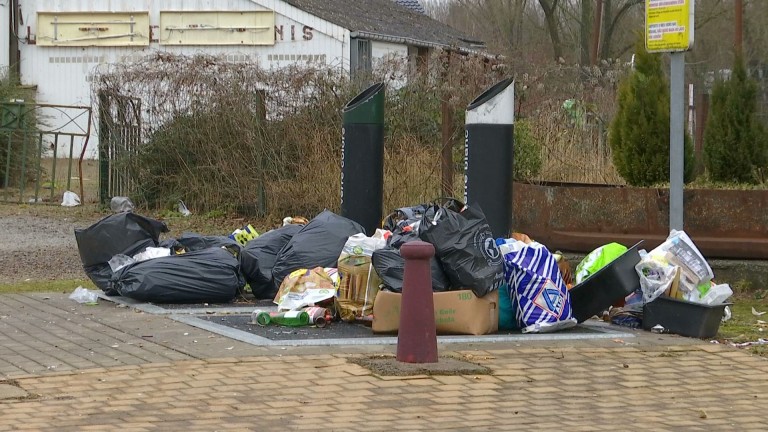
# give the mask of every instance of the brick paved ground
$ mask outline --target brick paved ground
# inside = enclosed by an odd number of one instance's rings
[[[0,431],[31,430],[163,431],[274,430],[374,431],[379,430],[654,430],[766,430],[765,409],[768,392],[768,360],[732,348],[684,338],[639,332],[632,340],[554,341],[511,344],[441,345],[441,355],[456,354],[491,368],[492,375],[391,377],[378,376],[364,368],[348,362],[348,358],[373,353],[394,353],[394,346],[353,347],[277,348],[255,347],[210,334],[162,317],[139,313],[107,303],[92,307],[73,304],[62,294],[0,296],[0,375],[30,393],[26,399],[0,399]]]

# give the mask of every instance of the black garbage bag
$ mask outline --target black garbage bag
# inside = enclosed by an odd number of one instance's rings
[[[425,214],[429,211],[433,213],[436,206],[446,207],[458,212],[464,207],[464,203],[454,198],[446,197],[448,198],[439,198],[430,203],[425,203],[407,207],[402,207],[395,210],[384,218],[382,225],[383,229],[393,232],[397,229],[421,220]]]
[[[118,270],[112,277],[111,286],[119,294],[139,301],[157,303],[225,303],[230,301],[243,289],[245,282],[240,272],[238,259],[228,250],[223,248],[208,248],[182,254],[156,258],[131,264]]]
[[[372,265],[384,284],[391,290],[397,292],[402,292],[403,281],[404,277],[405,260],[401,255],[399,250],[402,245],[412,241],[419,240],[418,232],[410,226],[400,225],[395,228],[387,243],[387,247],[374,251],[372,257]],[[431,273],[432,279],[432,290],[436,292],[445,291],[450,289],[450,285],[446,275],[437,257],[433,256],[430,260]]]
[[[114,255],[121,254],[132,256],[142,251],[148,247],[158,247],[160,234],[168,231],[167,226],[163,222],[141,216],[134,213],[127,212],[110,215],[104,218],[87,228],[83,229],[75,229],[75,237],[84,270],[93,283],[108,295],[118,295],[115,291],[110,288],[110,280],[113,274],[108,262]]]
[[[290,224],[267,232],[248,242],[241,252],[240,257],[241,270],[252,291],[253,295],[258,299],[274,299],[278,289],[273,282],[272,275],[273,268],[278,254],[296,233],[297,234],[305,225]]]
[[[395,292],[402,292],[405,265],[405,261],[401,255],[399,250],[390,246],[373,251],[372,263],[375,270],[386,287]],[[447,277],[438,260],[433,256],[430,261],[432,280],[432,290],[436,292],[446,291],[450,289]]]
[[[393,232],[400,226],[411,223],[417,220],[420,220],[424,213],[429,208],[429,204],[421,204],[409,207],[403,207],[395,210],[384,219],[382,226],[382,228]]]
[[[349,236],[360,233],[365,233],[364,228],[359,224],[347,218],[338,215],[326,209],[314,218],[297,233],[290,240],[278,254],[272,272],[275,286],[279,287],[286,276],[296,269],[310,269],[317,267],[336,267],[339,256]]]
[[[503,257],[494,239],[489,226],[481,210],[476,205],[467,207],[460,213],[445,207],[436,208],[433,216],[428,211],[419,226],[419,238],[434,245],[436,254],[444,269],[452,286],[462,289],[471,289],[477,297],[481,297],[501,286],[504,280]]]
[[[195,233],[184,233],[176,239],[168,239],[160,242],[160,246],[177,250],[182,249],[187,252],[190,252],[215,247],[221,247],[234,248],[237,252],[243,247],[236,241],[226,236],[206,236]]]

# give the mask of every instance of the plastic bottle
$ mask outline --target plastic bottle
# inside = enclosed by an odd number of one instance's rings
[[[269,312],[265,311],[257,310],[252,313],[252,322],[264,326],[271,324],[296,327],[309,325],[311,321],[308,313],[304,311]]]

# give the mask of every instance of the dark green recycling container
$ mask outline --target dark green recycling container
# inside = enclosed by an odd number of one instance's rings
[[[384,120],[384,104],[385,88],[383,83],[377,83],[367,88],[347,103],[343,108],[341,180],[341,215],[361,224],[366,230],[367,235],[372,235],[381,224],[383,201]]]

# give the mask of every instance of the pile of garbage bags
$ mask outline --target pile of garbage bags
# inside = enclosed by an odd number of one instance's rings
[[[346,321],[372,320],[374,302],[380,290],[402,293],[405,262],[399,251],[404,244],[419,240],[433,244],[436,253],[430,260],[431,287],[434,292],[469,290],[478,298],[499,291],[499,329],[534,333],[566,330],[596,315],[607,315],[615,323],[639,328],[644,307],[660,296],[711,306],[723,304],[732,293],[727,284],[715,284],[713,272],[690,238],[683,231],[673,231],[664,243],[649,252],[615,243],[606,244],[586,256],[573,270],[560,252],[554,252],[523,234],[516,233],[510,238],[494,238],[481,208],[452,199],[397,209],[383,220],[382,227],[369,237],[360,224],[327,210],[309,220],[299,217],[285,219],[283,226],[260,234],[249,224],[227,236],[206,236],[188,232],[177,238],[159,239],[168,229],[165,223],[133,213],[131,209],[106,217],[87,228],[74,231],[85,273],[104,293],[154,303],[228,303],[243,293],[247,283],[254,298],[274,300],[278,312],[254,311],[254,323],[324,323],[336,318]]]

